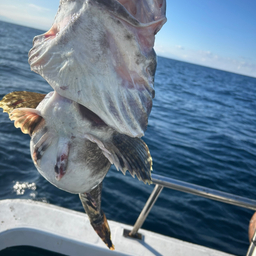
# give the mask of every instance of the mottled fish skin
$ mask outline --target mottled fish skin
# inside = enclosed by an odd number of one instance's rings
[[[33,48],[29,51],[29,62],[32,70],[38,73],[47,80],[50,85],[61,95],[82,105],[93,112],[108,125],[120,133],[133,137],[142,137],[146,129],[154,95],[153,83],[156,66],[156,56],[153,48],[155,35],[166,21],[165,12],[165,0],[144,0],[140,1],[110,0],[83,0],[69,1],[61,1],[52,28],[46,33],[34,38]]]
[[[33,47],[29,53],[29,62],[31,69],[45,78],[55,91],[46,95],[23,92],[15,92],[6,96],[0,102],[0,106],[7,112],[17,128],[21,128],[22,132],[31,136],[30,148],[31,156],[38,171],[51,183],[57,187],[69,192],[78,194],[87,213],[93,228],[110,249],[114,249],[110,235],[110,231],[106,217],[101,208],[101,188],[102,182],[112,163],[125,174],[127,170],[134,176],[146,183],[151,183],[152,160],[148,147],[141,139],[146,129],[154,95],[154,78],[156,67],[156,56],[153,50],[155,35],[166,21],[165,13],[166,5],[165,0],[61,0],[59,8],[52,27],[47,33],[34,38]]]
[[[43,95],[37,95],[36,100],[30,101],[32,94],[21,92],[19,97],[19,93],[15,92],[8,95],[0,102],[0,106],[8,113],[11,119],[15,121],[15,127],[21,128],[22,132],[31,136],[31,141],[30,146],[32,159],[39,172],[51,183],[59,188],[72,193],[78,193],[84,208],[87,213],[93,228],[105,244],[112,250],[114,250],[114,246],[111,240],[110,229],[105,215],[101,208],[101,192],[102,182],[111,164],[113,164],[125,174],[128,169],[133,177],[137,175],[138,179],[151,184],[152,159],[147,146],[140,138],[133,138],[123,134],[120,134],[110,127],[95,114],[83,106],[75,102],[61,96],[56,92],[52,92],[45,96],[43,100],[39,103]],[[29,108],[25,108],[28,106],[37,106],[37,109]],[[16,108],[19,104],[22,108]]]
[[[72,193],[83,193],[89,191],[103,180],[111,164],[113,164],[125,174],[128,169],[133,177],[137,176],[137,178],[145,183],[151,184],[152,159],[147,145],[139,138],[133,138],[119,133],[109,126],[94,113],[80,104],[60,96],[57,92],[51,92],[45,96],[40,94],[36,95],[35,100],[30,100],[34,93],[22,92],[15,92],[6,96],[0,102],[0,106],[7,112],[17,128],[21,128],[22,132],[31,136],[31,156],[39,172],[50,182],[59,188]],[[26,108],[26,106],[37,106],[37,109],[30,108]],[[23,108],[16,108],[18,106]]]
[[[145,182],[151,183],[152,160],[147,146],[140,138],[132,138],[126,135],[119,134],[112,128],[108,126],[97,116],[89,110],[77,103],[61,96],[56,92],[50,92],[38,106],[36,110],[44,120],[44,125],[32,135],[30,146],[32,159],[39,172],[51,183],[59,188],[72,193],[81,193],[88,192],[102,181],[107,173],[112,163],[125,174],[128,169],[132,175]]]
[[[45,121],[45,126],[32,135],[30,146],[32,158],[39,172],[50,182],[59,188],[72,193],[78,193],[90,191],[94,187],[98,185],[102,181],[110,167],[110,163],[105,157],[97,145],[86,138],[86,133],[91,127],[91,123],[81,115],[78,108],[78,104],[62,97],[55,92],[52,92],[47,95],[37,108],[41,115]]]

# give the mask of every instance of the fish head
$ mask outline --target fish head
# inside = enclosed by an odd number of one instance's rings
[[[108,125],[120,133],[133,137],[142,137],[146,129],[154,95],[154,78],[156,67],[156,56],[153,50],[155,35],[166,21],[164,0],[145,0],[141,1],[113,0],[106,1],[100,0],[62,0],[52,27],[48,32],[34,38],[33,47],[29,53],[29,63],[32,70],[38,73],[62,96],[70,99],[84,106],[93,112]]]

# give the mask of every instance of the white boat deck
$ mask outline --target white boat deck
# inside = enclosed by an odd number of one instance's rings
[[[186,255],[191,256],[231,256],[229,254],[169,237],[141,229],[138,231],[144,236],[141,241],[123,237],[123,230],[126,229],[132,230],[132,227],[118,222],[109,221],[109,225],[111,230],[113,245],[114,243],[116,251],[110,251],[97,235],[91,226],[88,218],[86,214],[44,203],[27,200],[16,200],[6,200],[0,201],[0,251],[8,247],[25,245],[37,247],[66,255],[72,255],[76,256],[85,255],[107,255],[129,255],[148,256],[155,255],[182,256]]]

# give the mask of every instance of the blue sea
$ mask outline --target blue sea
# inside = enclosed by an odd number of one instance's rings
[[[150,149],[154,163],[154,173],[253,199],[256,199],[256,78],[249,77],[170,59],[159,57],[155,81],[155,97],[147,131],[144,138]],[[248,225],[253,211],[165,188],[162,192],[142,228],[165,235],[237,255],[245,255],[249,245],[248,238]],[[83,208],[77,195],[70,194],[60,190],[50,184],[37,172],[30,157],[29,144],[30,138],[16,129],[6,113],[0,113],[0,199],[30,199],[44,202],[83,212]],[[31,71],[27,61],[27,54],[32,45],[32,38],[44,31],[3,22],[0,22],[0,98],[9,92],[22,90],[46,93],[52,90],[45,80]],[[129,175],[124,175],[111,167],[103,183],[102,207],[108,219],[133,225],[150,194],[154,186],[145,185]]]

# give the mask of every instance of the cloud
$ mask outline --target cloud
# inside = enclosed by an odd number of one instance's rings
[[[161,56],[179,60],[192,63],[210,67],[227,71],[240,74],[249,76],[256,77],[256,61],[242,57],[233,58],[219,55],[209,50],[198,50],[188,49],[183,47],[179,45],[173,46],[167,46],[156,43],[155,48],[157,54]]]
[[[50,28],[54,19],[54,15],[55,15],[54,11],[51,10],[37,5],[31,4],[24,4],[26,5],[21,4],[11,5],[6,4],[4,5],[0,5],[0,14],[4,19],[9,21],[10,22],[19,24],[30,27],[38,28],[44,30],[46,30]]]
[[[183,50],[184,48],[184,47],[180,45],[178,45],[174,46],[178,49]]]
[[[50,9],[46,8],[36,5],[32,4],[28,4],[28,6],[40,12],[50,11]]]
[[[6,8],[13,9],[17,9],[19,8],[15,5],[1,5],[1,8]]]

